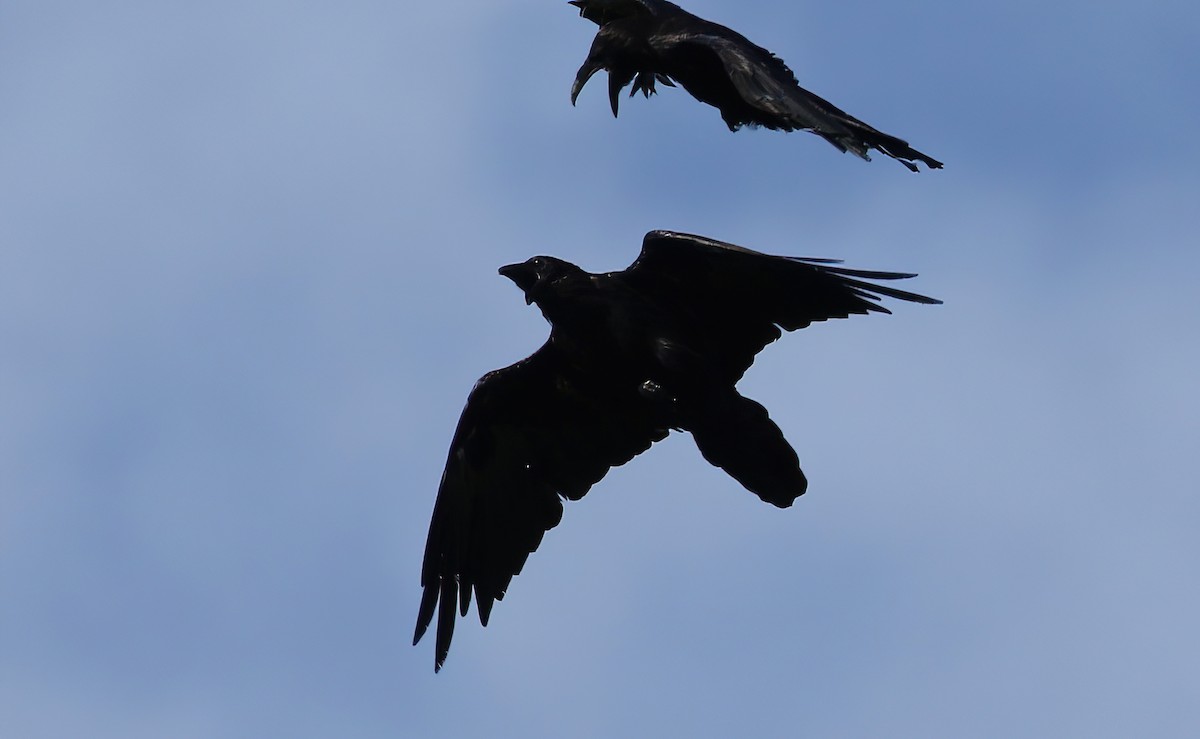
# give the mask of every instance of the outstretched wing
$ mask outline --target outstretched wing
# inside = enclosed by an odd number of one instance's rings
[[[822,98],[800,87],[794,74],[780,58],[728,29],[712,24],[701,32],[688,32],[655,36],[653,46],[665,54],[685,58],[709,54],[719,60],[720,68],[742,100],[759,114],[755,117],[740,122],[787,130],[804,129],[846,134],[850,130],[843,122],[850,118],[846,113]]]
[[[579,7],[579,15],[601,26],[613,21],[639,15],[661,15],[682,11],[678,6],[665,0],[568,0],[568,4]]]
[[[781,336],[781,329],[790,331],[806,327],[813,322],[874,312],[891,313],[879,301],[884,297],[926,304],[941,304],[939,300],[865,280],[896,280],[916,276],[912,274],[846,269],[835,260],[774,256],[696,235],[657,230],[646,234],[640,255],[628,269],[613,276],[626,281],[645,296],[689,314],[721,360],[726,379],[736,383],[761,349]]]
[[[471,392],[453,438],[430,524],[421,580],[424,589],[414,636],[415,646],[438,613],[435,669],[440,669],[448,653],[457,611],[465,616],[474,590],[480,621],[486,626],[494,601],[502,599],[512,577],[520,572],[528,555],[537,549],[545,532],[560,522],[563,498],[578,500],[613,467],[626,462],[669,433],[651,421],[643,405],[576,374],[549,342],[529,358],[483,377]]]

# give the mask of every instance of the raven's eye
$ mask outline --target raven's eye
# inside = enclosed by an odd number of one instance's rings
[[[532,261],[532,265],[536,268],[541,268],[544,264],[544,260],[539,257],[535,257]]]

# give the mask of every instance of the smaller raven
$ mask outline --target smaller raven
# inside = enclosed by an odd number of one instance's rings
[[[423,591],[414,638],[415,646],[437,615],[435,670],[446,660],[458,613],[465,617],[474,592],[480,622],[486,627],[492,609],[548,530],[560,523],[564,499],[578,500],[613,467],[624,464],[676,429],[690,432],[702,456],[765,501],[781,508],[790,506],[808,487],[796,454],[762,405],[737,393],[735,386],[760,350],[787,332],[829,319],[889,310],[878,303],[881,297],[935,305],[938,300],[871,282],[904,279],[915,275],[846,269],[833,260],[772,256],[699,236],[663,231],[646,233],[640,257],[626,270],[595,275],[559,258],[540,256],[499,269],[523,291],[527,304],[536,303],[552,327],[548,341],[528,358],[485,375],[472,389],[453,437],[430,523],[421,577]]]
[[[618,95],[631,82],[630,97],[640,91],[647,97],[656,92],[655,82],[674,87],[676,82],[697,99],[718,108],[729,129],[735,131],[745,125],[786,131],[805,130],[818,134],[842,152],[849,151],[870,162],[869,150],[874,148],[917,172],[916,160],[933,169],[942,168],[942,163],[910,147],[905,141],[875,129],[798,85],[793,73],[780,58],[728,28],[698,17],[665,0],[568,0],[578,8],[581,16],[600,25],[587,58],[578,72],[571,91],[572,105],[589,79],[600,69],[607,70],[610,104],[615,117],[618,112]]]

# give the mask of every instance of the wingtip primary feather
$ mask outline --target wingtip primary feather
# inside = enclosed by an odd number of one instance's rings
[[[920,304],[933,305],[940,305],[943,301],[927,296],[883,285],[847,280],[848,284],[861,294],[868,294],[873,300],[879,300],[884,297]],[[877,306],[879,310],[889,313],[891,312],[882,306]]]
[[[438,621],[436,637],[435,662],[435,672],[439,671],[447,658],[455,627],[457,582],[451,578],[445,578],[441,584],[441,596],[438,611]]]
[[[426,585],[424,590],[419,608],[417,621],[414,633],[413,643],[414,647],[421,639],[426,632],[432,621],[433,616],[437,603],[438,588],[430,585]]]
[[[471,589],[468,587],[464,587],[460,597],[459,611],[461,617],[466,617],[471,601]]]

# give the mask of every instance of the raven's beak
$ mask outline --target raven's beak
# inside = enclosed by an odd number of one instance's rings
[[[505,265],[498,270],[499,274],[506,277],[514,282],[525,294],[527,306],[533,302],[530,293],[531,288],[536,284],[538,277],[536,273],[528,263],[517,263],[515,264]]]
[[[587,0],[568,0],[568,4],[579,8],[582,15],[582,13]]]

